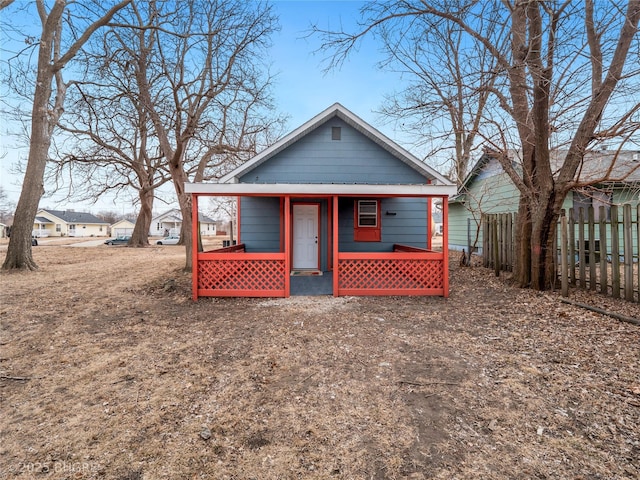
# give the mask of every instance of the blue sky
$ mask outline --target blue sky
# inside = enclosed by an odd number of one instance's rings
[[[274,46],[271,51],[273,70],[277,75],[274,92],[277,108],[289,117],[288,130],[294,129],[334,103],[339,102],[392,139],[398,140],[390,126],[384,125],[376,111],[381,105],[385,94],[391,94],[398,86],[399,77],[395,74],[383,72],[376,67],[376,63],[381,57],[374,42],[370,39],[361,45],[358,51],[351,55],[340,69],[324,73],[322,60],[326,53],[313,53],[320,47],[320,38],[308,35],[311,25],[316,23],[321,28],[337,28],[341,26],[348,31],[353,30],[361,8],[365,2],[344,0],[340,1],[275,0],[271,1],[280,20],[281,31],[273,35]],[[11,174],[14,164],[20,159],[26,159],[27,149],[14,149],[14,142],[3,135],[0,146],[0,184],[11,200],[16,202],[20,193],[21,177]],[[96,212],[106,209],[132,213],[135,209],[128,200],[115,201],[108,195],[96,205],[70,203],[65,201],[62,194],[41,199],[41,206],[60,209],[73,208]],[[159,204],[158,209],[167,207]]]
[[[334,103],[339,102],[368,122],[380,127],[378,116],[372,112],[381,105],[384,95],[392,92],[397,81],[397,76],[380,71],[374,63],[381,58],[374,41],[368,40],[347,61],[339,70],[323,73],[325,52],[317,52],[321,40],[316,36],[307,37],[312,22],[321,28],[354,30],[359,11],[364,2],[354,1],[320,1],[286,0],[273,2],[280,17],[282,31],[274,37],[275,43],[272,53],[275,67],[279,72],[276,96],[279,107],[292,116],[290,125],[293,129]]]

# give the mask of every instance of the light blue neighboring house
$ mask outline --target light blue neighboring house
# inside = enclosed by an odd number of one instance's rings
[[[449,199],[449,248],[453,250],[467,250],[470,244],[474,253],[482,254],[482,229],[480,224],[481,214],[508,213],[517,213],[520,193],[504,170],[494,154],[487,150],[480,158],[465,179],[457,194]],[[600,150],[586,154],[578,181],[583,184],[604,178],[609,167],[616,157],[614,166],[608,176],[610,180],[597,181],[594,185],[576,188],[567,194],[562,207],[568,212],[571,207],[576,213],[581,208],[585,210],[592,205],[596,212],[596,220],[599,219],[599,206],[604,206],[608,216],[612,205],[638,205],[640,192],[640,151],[630,151]],[[557,151],[551,160],[558,166],[567,152]],[[519,158],[517,151],[508,152],[514,165],[518,170]]]

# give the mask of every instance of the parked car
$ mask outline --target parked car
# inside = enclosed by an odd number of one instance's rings
[[[107,245],[126,245],[129,241],[131,237],[130,235],[123,235],[108,239],[104,242]]]
[[[179,235],[170,235],[166,237],[165,237],[160,240],[159,240],[155,243],[158,245],[175,245],[179,243],[180,237]]]

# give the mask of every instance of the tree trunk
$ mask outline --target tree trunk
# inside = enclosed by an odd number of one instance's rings
[[[531,282],[531,239],[532,235],[531,222],[531,215],[528,203],[521,194],[519,205],[515,229],[515,258],[514,279],[519,286],[524,288],[529,286]]]
[[[180,159],[180,153],[174,153],[174,157],[179,158],[170,164],[170,171],[181,212],[182,218],[180,240],[180,244],[185,245],[186,261],[184,270],[188,272],[192,271],[192,208],[191,195],[184,193],[184,185],[188,180],[187,174],[184,170],[182,161]]]
[[[146,189],[142,188],[139,192],[140,203],[141,207],[137,217],[132,236],[127,246],[136,247],[144,247],[149,245],[148,239],[152,218],[152,214],[154,195],[154,189]]]
[[[2,268],[6,270],[14,269],[33,270],[38,268],[32,256],[31,240],[34,222],[40,200],[44,192],[43,179],[51,141],[51,129],[49,124],[48,101],[51,95],[51,85],[53,77],[53,71],[49,68],[41,68],[38,72],[31,119],[31,134],[29,155],[21,192],[15,213],[11,235],[6,256]]]
[[[556,278],[554,253],[554,237],[556,233],[556,223],[559,215],[555,213],[551,202],[547,202],[547,208],[534,211],[532,217],[531,256],[531,288],[535,290],[544,290],[551,289],[555,284]]]
[[[190,195],[185,193],[178,194],[178,198],[182,216],[181,235],[181,243],[185,246],[186,254],[186,262],[184,270],[188,272],[192,271],[192,244],[194,239],[192,237],[192,204]]]

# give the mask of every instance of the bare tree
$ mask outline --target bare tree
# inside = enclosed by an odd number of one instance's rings
[[[278,120],[271,113],[271,100],[268,93],[271,79],[264,64],[260,60],[269,44],[269,36],[276,30],[276,19],[268,5],[260,3],[249,3],[239,0],[189,1],[187,2],[148,2],[148,12],[142,13],[143,2],[134,4],[140,34],[149,35],[146,48],[139,50],[142,41],[133,46],[114,28],[112,41],[135,62],[146,63],[145,57],[152,57],[160,62],[152,69],[140,69],[135,72],[140,103],[150,117],[161,151],[172,179],[182,216],[181,242],[186,248],[186,269],[191,270],[192,221],[190,197],[184,191],[185,182],[206,180],[220,175],[259,150],[267,130]]]
[[[488,89],[501,110],[486,111],[484,118],[498,128],[489,145],[501,153],[497,156],[503,168],[520,191],[517,231],[517,263],[515,277],[520,285],[540,289],[550,288],[555,281],[553,241],[556,233],[556,224],[564,198],[574,186],[586,152],[606,142],[625,143],[638,131],[638,122],[631,121],[640,109],[640,55],[638,32],[640,0],[594,2],[506,0],[500,3],[473,1],[462,2],[405,0],[400,2],[384,2],[391,10],[384,16],[370,19],[363,30],[355,33],[338,35],[327,45],[336,48],[338,58],[349,53],[358,40],[373,28],[397,17],[431,17],[434,25],[453,25],[460,29],[470,41],[477,43],[492,57],[497,79]],[[561,148],[567,152],[557,169],[552,168],[550,151]],[[516,162],[508,152],[514,148],[519,149],[521,162]],[[505,29],[496,28],[492,23],[499,20],[506,25]]]
[[[411,11],[411,5],[402,2],[382,3],[375,2],[364,7],[362,12],[366,19],[361,25],[364,29],[358,35],[370,30],[378,38],[387,57],[378,66],[385,71],[398,73],[406,82],[402,90],[388,94],[381,111],[383,118],[400,124],[403,132],[412,134],[416,144],[432,164],[437,163],[439,168],[446,168],[450,177],[460,185],[468,172],[470,160],[483,134],[487,135],[496,130],[486,123],[484,115],[491,97],[490,92],[498,78],[495,74],[496,61],[479,42],[468,38],[459,26],[452,23],[444,23],[435,17],[424,15],[403,15]],[[494,30],[491,35],[499,38],[506,25],[489,17],[496,13],[487,11],[485,21]],[[322,30],[316,26],[315,31],[331,44],[337,33]],[[345,58],[340,55],[332,65],[337,66]],[[504,50],[507,45],[503,43],[498,49]],[[378,24],[375,19],[385,19]]]
[[[105,2],[86,2],[82,4],[65,0],[56,0],[49,10],[45,0],[36,0],[37,13],[41,27],[40,38],[32,45],[38,49],[36,78],[33,87],[29,152],[22,189],[17,206],[11,236],[3,269],[36,269],[37,265],[33,259],[31,248],[31,235],[39,202],[44,192],[43,182],[53,131],[62,113],[67,86],[64,82],[62,72],[69,62],[73,59],[95,31],[107,24],[117,12],[127,6],[131,0],[123,0],[105,8]]]
[[[136,191],[138,198],[139,212],[129,246],[142,247],[147,245],[156,191],[161,186],[171,180],[164,157],[161,153],[148,112],[141,102],[136,78],[154,69],[151,55],[143,55],[133,58],[121,46],[124,41],[132,48],[140,52],[149,52],[156,37],[142,28],[136,29],[116,27],[104,30],[104,34],[94,38],[82,59],[84,70],[83,80],[72,83],[69,87],[69,101],[64,121],[59,126],[73,140],[63,144],[70,153],[60,153],[54,161],[56,179],[63,177],[74,196],[95,201],[107,191]],[[154,80],[160,78],[156,69],[156,74],[150,74],[150,88],[155,90]],[[143,27],[140,16],[136,15],[135,24]]]

